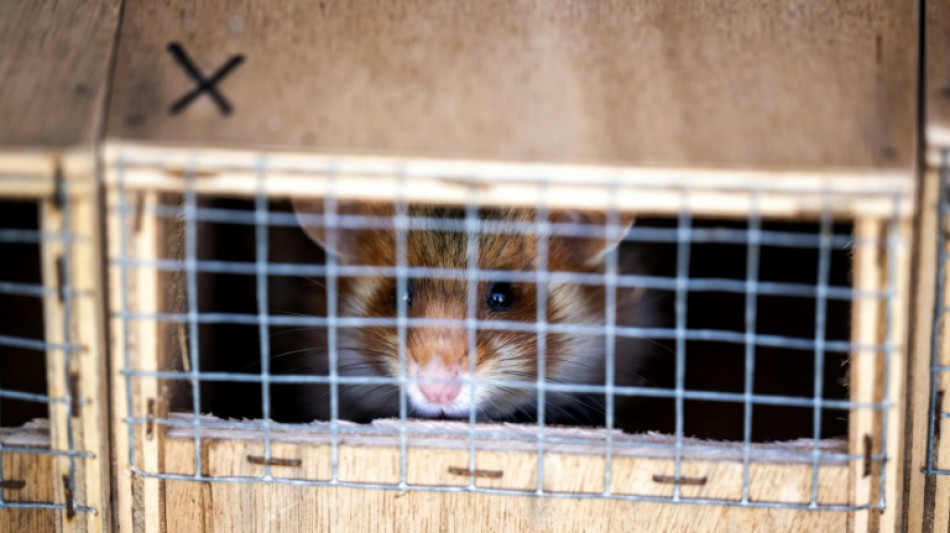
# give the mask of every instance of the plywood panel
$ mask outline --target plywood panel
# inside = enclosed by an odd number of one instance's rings
[[[3,479],[8,482],[14,482],[8,487],[0,490],[5,501],[14,505],[18,502],[47,503],[55,502],[57,497],[57,487],[54,483],[55,475],[54,456],[31,453],[7,452],[1,454]],[[8,532],[44,532],[55,531],[59,523],[60,511],[52,508],[23,508],[12,507],[0,510],[0,531]],[[49,448],[49,428],[46,420],[32,422],[20,428],[3,428],[0,432],[0,443],[6,446],[29,450],[34,449],[40,450]]]
[[[4,0],[0,5],[0,81],[0,114],[3,123],[0,129],[0,148],[60,148],[92,144],[101,128],[104,117],[107,80],[121,0]]]
[[[506,495],[383,490],[254,483],[173,481],[165,481],[167,531],[313,531],[336,527],[361,531],[848,531],[853,517],[849,512],[737,508],[589,499],[540,498]],[[595,456],[553,453],[546,459],[546,490],[599,492],[603,487],[603,459]],[[261,454],[261,442],[215,438],[204,441],[203,450],[207,458],[203,474],[215,476],[262,476],[265,467],[247,462],[247,456]],[[751,477],[756,488],[753,497],[791,501],[808,494],[812,477],[809,465],[758,464]],[[466,486],[468,477],[449,474],[447,465],[468,464],[465,449],[414,448],[408,459],[410,483]],[[684,475],[706,475],[710,483],[701,487],[684,487],[683,497],[739,498],[741,491],[741,462],[691,461],[684,465]],[[398,471],[398,455],[391,446],[354,446],[348,442],[341,446],[341,479],[372,481],[379,472]],[[533,488],[532,452],[505,452],[478,452],[477,468],[503,470],[501,479],[479,479],[479,487]],[[278,479],[298,478],[327,479],[329,472],[316,465],[328,463],[327,445],[281,443],[272,450],[275,457],[300,459],[301,467],[271,467],[271,475]],[[655,496],[670,498],[673,486],[654,483],[651,474],[673,464],[667,459],[641,457],[628,462],[616,461],[614,468],[618,488],[627,493],[646,489]],[[846,502],[848,490],[848,466],[822,466],[822,502]],[[193,474],[193,440],[176,438],[165,440],[166,464],[187,475]]]
[[[898,168],[910,171],[914,159],[917,14],[916,1],[862,0],[844,3],[768,1],[736,4],[727,0],[676,2],[559,1],[505,0],[460,3],[423,0],[284,2],[162,0],[127,3],[122,25],[108,135],[116,139],[212,146],[246,146],[345,152],[501,159],[745,167]],[[206,92],[178,113],[171,113],[172,104],[196,85],[168,50],[169,43],[179,43],[206,78],[238,54],[246,59],[215,86],[234,108],[225,116]]]

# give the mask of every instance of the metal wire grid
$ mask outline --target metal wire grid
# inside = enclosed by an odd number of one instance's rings
[[[937,250],[936,256],[937,260],[934,317],[932,335],[930,371],[931,375],[926,456],[926,463],[922,472],[931,475],[950,475],[950,464],[945,457],[939,457],[936,449],[940,426],[943,420],[950,419],[950,412],[942,411],[940,391],[941,376],[950,371],[950,365],[947,358],[950,351],[945,349],[947,339],[944,337],[943,330],[950,307],[946,305],[946,286],[947,264],[950,259],[950,253],[948,249],[947,218],[950,205],[948,182],[950,178],[950,150],[941,150],[941,160],[939,180],[938,225],[936,246]]]
[[[12,281],[0,281],[0,294],[42,299],[55,295],[62,303],[62,325],[63,337],[61,342],[52,342],[47,339],[12,335],[0,335],[0,357],[4,349],[17,348],[36,352],[36,357],[63,357],[63,369],[64,396],[32,393],[12,388],[17,384],[17,376],[4,376],[0,386],[0,401],[5,399],[46,404],[51,407],[61,403],[66,444],[66,448],[5,445],[0,439],[0,460],[4,455],[15,454],[42,455],[67,458],[68,472],[63,479],[64,503],[7,498],[0,489],[0,509],[23,508],[65,510],[69,517],[78,512],[97,514],[96,508],[76,502],[77,462],[92,457],[92,453],[77,446],[73,420],[73,408],[88,403],[87,399],[74,396],[72,377],[72,357],[84,348],[73,340],[73,308],[78,299],[93,297],[89,293],[75,289],[70,282],[74,246],[84,244],[88,237],[71,232],[70,195],[67,180],[58,180],[54,201],[61,213],[61,226],[59,230],[0,229],[0,251],[6,244],[33,244],[39,249],[57,242],[62,248],[62,253],[57,259],[56,272],[58,280],[46,280],[40,284]],[[0,461],[0,479],[6,490],[17,490],[45,475],[54,478],[54,472],[36,472],[31,479],[8,479],[4,476],[2,459]],[[23,179],[18,176],[2,176],[0,179]],[[20,260],[14,255],[7,260]],[[58,479],[54,486],[59,486]]]
[[[112,316],[121,319],[127,338],[132,323],[144,320],[188,325],[190,371],[135,369],[127,340],[123,355],[128,407],[129,463],[137,475],[162,479],[226,482],[268,482],[298,485],[357,487],[404,491],[472,492],[576,498],[601,498],[714,505],[848,511],[884,507],[885,468],[880,468],[878,502],[826,503],[819,500],[818,479],[823,460],[886,462],[886,453],[854,454],[825,451],[821,445],[822,410],[879,410],[884,420],[880,430],[881,451],[887,449],[889,366],[894,347],[890,312],[895,303],[895,250],[902,245],[899,230],[901,191],[893,192],[893,212],[885,244],[889,258],[887,286],[871,292],[829,284],[830,251],[834,248],[881,245],[834,233],[830,206],[839,192],[825,189],[819,235],[763,230],[761,213],[755,208],[748,214],[748,230],[693,228],[691,213],[681,208],[676,229],[632,227],[625,241],[675,243],[678,251],[675,277],[618,274],[616,252],[609,253],[604,275],[547,271],[547,238],[552,235],[603,237],[617,222],[617,205],[607,205],[607,228],[572,224],[553,224],[548,218],[543,186],[537,209],[539,222],[518,230],[538,235],[538,266],[535,272],[480,271],[475,260],[478,233],[501,229],[478,217],[477,204],[468,202],[464,220],[439,221],[443,230],[467,233],[469,259],[466,269],[422,268],[407,266],[407,231],[431,226],[433,221],[410,217],[404,197],[397,198],[394,220],[341,214],[334,196],[335,165],[309,170],[331,185],[324,202],[325,214],[312,221],[329,229],[327,238],[331,248],[341,228],[395,227],[397,260],[394,266],[341,265],[330,255],[323,266],[269,262],[267,226],[298,226],[296,215],[269,211],[264,185],[270,161],[262,155],[254,169],[258,184],[253,211],[199,207],[195,187],[197,158],[184,169],[183,205],[156,205],[149,208],[152,215],[184,220],[184,258],[141,259],[127,255],[129,220],[138,210],[130,205],[125,160],[120,154],[116,163],[117,204],[109,206],[110,217],[119,217],[120,241],[108,261],[118,268],[125,288],[129,270],[146,269],[185,273],[187,312],[132,311],[126,296]],[[406,378],[406,330],[419,327],[457,327],[468,330],[470,364],[474,364],[474,333],[479,330],[504,329],[537,333],[539,364],[537,381],[519,382],[476,379],[465,383],[536,389],[540,421],[531,439],[537,443],[537,481],[535,490],[496,489],[476,486],[474,473],[466,486],[413,485],[406,480],[409,435],[452,434],[469,438],[469,472],[474,472],[476,443],[481,438],[519,438],[481,429],[471,414],[466,432],[407,427],[407,383],[433,381]],[[684,400],[701,400],[743,403],[742,494],[739,500],[685,497],[676,483],[671,497],[615,493],[611,489],[611,458],[621,443],[614,442],[609,430],[604,435],[606,465],[603,491],[584,493],[545,490],[543,463],[547,445],[590,442],[545,435],[544,391],[606,394],[608,430],[614,424],[613,401],[620,394],[674,399],[676,422],[674,454],[676,478],[680,478],[685,452],[719,449],[715,444],[686,444],[683,430]],[[547,282],[567,282],[605,286],[608,302],[615,301],[618,287],[643,287],[675,291],[675,328],[619,326],[614,308],[608,304],[604,325],[505,322],[473,319],[474,298],[469,290],[469,318],[464,320],[410,319],[400,298],[395,319],[339,317],[335,298],[327,298],[327,317],[270,315],[267,277],[276,275],[326,276],[327,294],[335,294],[339,277],[373,275],[394,277],[401,295],[410,279],[428,277],[473,280],[527,281],[537,283],[538,317],[544,317]],[[306,430],[313,425],[271,422],[270,384],[312,383],[330,385],[331,475],[326,479],[290,479],[273,476],[267,460],[263,476],[211,476],[202,474],[202,430],[262,429],[265,459],[271,459],[272,430]],[[676,347],[676,386],[671,389],[616,385],[611,370],[604,385],[559,384],[545,380],[545,337],[550,332],[672,339]],[[341,480],[338,473],[341,436],[393,434],[393,429],[340,423],[338,388],[340,384],[392,384],[400,386],[398,427],[400,464],[399,483],[365,483]],[[394,326],[398,331],[400,377],[356,377],[339,375],[336,349],[338,327]],[[258,325],[261,338],[261,374],[200,371],[198,326],[202,324]],[[744,393],[689,390],[685,386],[685,352],[688,339],[742,344],[745,349]],[[329,336],[329,370],[327,375],[270,375],[267,335],[272,326],[327,327]],[[884,361],[883,394],[873,402],[828,399],[823,396],[823,362],[826,352],[856,352],[876,353]],[[766,346],[811,351],[816,363],[813,398],[753,393],[756,348]],[[812,451],[765,450],[752,447],[752,412],[755,405],[799,406],[814,409],[814,431]],[[194,445],[194,475],[142,470],[135,466],[135,427],[147,424],[192,430]],[[802,502],[762,501],[750,499],[750,463],[759,456],[811,461],[813,475],[810,498]],[[828,300],[883,302],[886,309],[884,343],[870,346],[824,338]],[[263,422],[209,420],[202,417],[200,382],[210,381],[261,383]],[[815,338],[760,334],[756,330],[756,299],[760,294],[815,298]],[[198,273],[255,275],[258,313],[199,312],[197,302]],[[745,332],[688,329],[686,325],[688,293],[703,290],[745,294]],[[190,382],[193,406],[190,419],[145,417],[133,410],[132,381],[144,378]],[[198,259],[197,226],[199,222],[251,225],[255,227],[256,257],[254,263]],[[818,281],[815,285],[758,280],[760,250],[764,245],[819,250]],[[748,249],[745,280],[701,279],[689,277],[689,252],[692,243],[744,244]],[[748,192],[754,200],[761,192],[803,193],[764,185]],[[132,159],[134,168],[161,169],[162,161]],[[411,177],[403,166],[391,169],[403,185]],[[616,355],[609,341],[606,358],[611,361]],[[690,190],[681,190],[684,207]],[[669,450],[669,444],[653,445]]]

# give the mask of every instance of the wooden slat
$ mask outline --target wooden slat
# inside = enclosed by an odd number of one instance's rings
[[[68,262],[71,287],[80,294],[72,299],[71,325],[73,341],[84,348],[74,357],[72,370],[75,396],[84,402],[74,414],[74,424],[82,438],[78,443],[82,450],[90,452],[92,456],[83,460],[82,478],[77,479],[83,504],[96,509],[96,513],[86,515],[88,531],[108,531],[111,526],[111,489],[110,430],[107,373],[103,275],[105,268],[101,260],[103,249],[101,229],[102,216],[96,184],[97,175],[94,158],[72,153],[62,161],[69,201],[69,232],[78,238],[68,248]]]
[[[950,532],[950,473],[936,476],[934,487],[933,502],[934,502],[933,515],[934,533]],[[935,467],[950,471],[950,444],[947,438],[940,438],[936,450],[937,460]],[[938,410],[944,413],[950,412],[950,398],[946,391],[950,390],[950,373],[943,373],[939,382],[939,390],[943,391],[943,401]],[[947,435],[950,430],[950,420],[944,419],[937,422],[940,426],[940,435]],[[945,355],[950,353],[945,344],[944,350],[943,364],[947,364],[949,358]]]
[[[858,221],[854,228],[855,237],[866,244],[856,249],[853,257],[854,289],[861,291],[872,291],[878,289],[884,277],[882,270],[885,266],[882,260],[883,254],[879,247],[881,237],[882,223],[878,220],[870,219]],[[850,399],[854,402],[873,402],[879,399],[875,397],[876,384],[880,370],[878,351],[870,350],[855,350],[852,354],[849,368],[850,380]],[[863,346],[876,346],[881,342],[880,321],[881,304],[878,300],[867,299],[858,301],[853,305],[851,341]],[[865,439],[875,437],[875,413],[869,409],[854,410],[849,413],[849,451],[853,454],[863,455],[867,453]],[[866,469],[864,461],[852,463],[852,477],[851,481],[856,501],[865,504],[875,504],[873,496],[878,479],[871,469]],[[872,515],[868,510],[856,513],[855,531],[868,531]]]
[[[56,161],[55,155],[37,151],[24,151],[0,150],[0,198],[39,198],[52,195],[55,187],[54,176]]]
[[[936,277],[936,246],[938,231],[937,212],[939,176],[936,171],[928,171],[923,175],[920,211],[917,229],[918,245],[914,280],[912,320],[911,324],[913,337],[909,381],[912,385],[907,395],[908,431],[904,439],[906,444],[905,459],[908,480],[906,490],[905,520],[911,533],[920,533],[924,528],[926,476],[920,471],[925,467],[931,377],[930,372]]]
[[[22,488],[15,488],[0,489],[6,502],[54,502],[59,485],[54,484],[54,460],[53,456],[28,453],[2,453],[0,457],[5,481],[23,481]],[[52,509],[7,508],[0,510],[0,531],[8,532],[44,532],[55,531],[59,520],[59,511]],[[5,445],[26,448],[49,449],[49,426],[45,421],[36,421],[19,428],[3,428],[0,432],[0,442]]]
[[[51,402],[49,406],[50,430],[50,446],[55,450],[88,452],[92,457],[75,459],[73,475],[73,504],[96,508],[96,512],[77,511],[73,517],[65,510],[60,520],[64,531],[98,531],[109,527],[108,511],[110,470],[106,391],[105,385],[104,318],[98,295],[102,294],[99,255],[98,199],[93,193],[95,180],[91,158],[75,154],[62,161],[66,203],[60,204],[50,196],[40,202],[40,230],[49,235],[64,235],[64,239],[49,239],[42,242],[41,251],[44,286],[57,289],[44,298],[44,335],[47,342],[61,346],[66,343],[81,347],[79,351],[66,352],[60,348],[50,348],[46,358],[48,396],[53,399],[68,398],[67,390],[71,390],[73,402]],[[63,485],[62,478],[70,474],[69,459],[63,455],[55,460],[55,479]],[[60,296],[64,288],[72,292],[68,301]],[[64,503],[67,497],[60,491],[55,502]],[[64,232],[68,232],[73,240],[66,240]]]
[[[166,481],[167,531],[314,531],[335,527],[363,531],[509,531],[850,531],[851,513],[838,511],[823,512],[687,505],[609,500],[538,498],[521,496],[296,486],[255,483],[199,483],[187,481]],[[546,456],[546,490],[595,491],[603,490],[603,456],[553,453]],[[389,483],[398,478],[398,447],[346,445],[341,445],[340,479]],[[752,472],[753,498],[799,501],[810,493],[811,465],[761,464]],[[410,483],[466,486],[468,477],[451,475],[447,467],[469,463],[465,449],[413,448],[408,459]],[[522,451],[477,452],[476,468],[503,472],[501,479],[477,479],[478,486],[533,490],[536,479],[533,474],[534,452]],[[205,475],[261,476],[265,467],[248,462],[247,456],[261,454],[262,444],[254,440],[216,439],[204,442],[208,461]],[[742,462],[692,461],[684,463],[684,475],[707,476],[705,486],[683,486],[683,497],[740,498]],[[671,459],[641,458],[614,462],[617,492],[672,496],[672,485],[654,482],[652,473],[673,472]],[[275,443],[274,456],[300,459],[302,467],[271,467],[273,477],[325,479],[329,476],[329,451],[327,445]],[[845,503],[848,498],[847,465],[822,466],[822,501]],[[193,440],[172,438],[165,441],[167,465],[177,464],[183,474],[192,474]]]
[[[70,445],[76,442],[80,428],[72,424],[72,436],[67,425],[72,421],[67,411],[68,403],[51,401],[48,406],[50,425],[50,449],[62,451],[73,451]],[[47,393],[51,399],[61,399],[69,397],[67,391],[70,377],[67,371],[66,358],[77,358],[60,348],[47,349],[46,358]],[[44,338],[46,342],[60,346],[66,344],[67,326],[64,322],[65,305],[57,290],[43,299],[44,323]],[[45,241],[41,247],[41,262],[43,285],[47,287],[60,288],[63,279],[65,263],[61,263],[65,251],[62,240],[55,239]],[[51,199],[40,202],[40,231],[49,234],[61,234],[63,227],[63,212],[56,207]],[[54,503],[67,504],[63,478],[71,474],[69,460],[66,456],[57,456],[53,462],[53,470],[42,474],[52,474],[52,482],[60,490],[54,490]],[[57,531],[85,531],[74,516],[67,516],[67,509],[60,512]],[[73,503],[82,501],[78,491],[84,468],[81,460],[76,459],[73,477],[76,491]],[[74,339],[69,339],[69,344],[75,344]]]
[[[922,218],[931,220],[932,228],[937,228],[936,215],[936,190],[940,175],[940,167],[944,162],[941,152],[950,148],[950,0],[929,0],[925,3],[924,104],[926,169],[923,180],[926,187],[934,190],[921,207]],[[918,472],[926,460],[926,439],[929,420],[927,420],[930,390],[930,339],[919,351],[927,350],[925,354],[918,356],[916,364],[926,368],[915,373],[914,413],[915,419],[911,437],[913,445],[910,476],[908,518],[909,531],[914,532],[931,530],[935,533],[950,532],[950,476],[932,476],[928,478]],[[928,274],[933,276],[933,266],[926,264],[928,259],[935,265],[932,248],[935,236],[931,230],[922,233],[919,273],[925,280]],[[942,327],[939,359],[944,365],[948,362],[947,333],[948,325],[946,319]],[[935,466],[947,468],[946,458],[950,453],[950,439],[940,439],[936,448],[938,457],[946,462]],[[928,315],[921,314],[920,322],[932,320],[934,294],[919,296],[919,307],[931,302]],[[950,390],[950,378],[941,375],[938,385],[940,391]],[[937,424],[948,430],[947,420],[938,420]],[[946,300],[946,295],[940,295],[941,301]],[[929,287],[923,286],[918,295]],[[945,401],[948,395],[944,392]]]
[[[620,208],[644,214],[674,215],[686,207],[696,216],[746,218],[753,205],[752,190],[759,191],[754,206],[764,217],[792,219],[816,219],[825,208],[839,218],[867,217],[884,218],[894,215],[895,201],[904,217],[912,214],[913,178],[897,171],[829,172],[651,168],[511,163],[505,162],[319,155],[281,152],[263,154],[248,150],[200,150],[110,143],[106,150],[106,183],[116,186],[120,168],[127,188],[141,190],[184,191],[186,171],[195,172],[194,189],[201,194],[251,196],[259,192],[261,171],[266,171],[265,193],[273,197],[320,197],[330,190],[328,175],[334,176],[332,191],[339,199],[389,201],[400,195],[411,201],[460,205],[472,200],[471,180],[477,180],[477,201],[487,205],[516,205],[534,207],[540,202],[542,186],[548,207],[601,210],[612,201]],[[830,205],[824,193],[832,194]]]
[[[928,0],[926,4],[925,82],[925,121],[927,163],[932,169],[927,178],[937,181],[940,164],[944,163],[941,150],[950,149],[950,0]],[[950,531],[950,475],[935,476],[926,487],[928,491],[917,496],[924,501],[923,511],[928,518],[922,522],[926,525],[932,524],[932,532],[939,533]],[[936,454],[939,459],[937,467],[946,469],[950,467],[950,438],[941,438],[936,447]],[[939,358],[940,364],[950,364],[949,323],[944,319]],[[950,411],[950,376],[948,372],[938,379],[938,388],[943,394],[944,404],[938,408],[945,412]],[[937,422],[941,429],[940,435],[950,435],[950,420],[944,419]],[[926,428],[915,432],[915,439],[917,434],[925,435]],[[929,394],[929,377],[925,388]],[[911,491],[921,490],[912,485]],[[945,305],[947,295],[942,295]]]
[[[939,533],[950,532],[950,474],[936,475],[932,500],[933,504],[933,533]],[[935,467],[942,470],[950,470],[950,438],[945,437],[950,433],[950,419],[943,418],[937,420],[935,440]],[[940,372],[937,381],[938,401],[936,408],[936,413],[950,413],[950,372]],[[945,312],[941,325],[941,334],[938,346],[938,360],[941,365],[950,365],[950,319]],[[950,274],[950,268],[946,268],[944,275],[945,293],[939,296],[945,306],[950,306]],[[947,232],[950,224],[944,226],[941,230]],[[949,249],[948,244],[945,238],[944,243],[945,249]]]
[[[873,349],[853,351],[850,363],[850,400],[862,403],[886,402],[890,404],[886,421],[881,410],[856,409],[849,412],[849,449],[852,454],[886,454],[888,460],[884,464],[861,461],[852,463],[852,483],[856,501],[876,506],[883,498],[885,509],[855,513],[855,531],[895,531],[902,511],[904,442],[902,431],[905,411],[904,386],[907,351],[907,309],[909,285],[909,251],[910,224],[906,221],[898,224],[893,236],[889,220],[861,219],[855,222],[854,233],[856,242],[865,243],[855,248],[853,262],[854,289],[861,291],[872,291],[893,288],[893,297],[887,300],[865,299],[854,301],[851,342],[859,346],[883,346],[889,341],[891,345],[889,355]],[[886,448],[880,438],[887,434]],[[883,486],[881,480],[881,469],[885,471]],[[885,367],[885,357],[890,357],[890,364]]]
[[[930,163],[937,165],[937,148],[950,148],[950,0],[929,0],[925,3],[926,9],[925,91],[926,119],[925,131]]]
[[[141,478],[131,474],[131,467],[150,472],[162,472],[163,457],[160,447],[163,437],[162,430],[139,425],[135,426],[131,442],[126,417],[146,418],[150,412],[161,417],[169,392],[154,378],[136,378],[131,381],[131,399],[126,388],[128,378],[121,372],[126,369],[153,370],[160,369],[159,324],[149,320],[130,320],[127,329],[121,316],[112,316],[112,379],[114,472],[117,500],[115,520],[120,531],[162,531],[163,502],[162,487],[158,480]],[[124,223],[117,214],[110,216],[108,222],[109,257],[116,258],[121,256],[152,259],[159,257],[160,241],[158,217],[143,213],[129,213]],[[130,269],[124,281],[119,266],[110,266],[110,308],[114,313],[123,309],[123,292],[127,299],[128,309],[154,313],[159,309],[159,273],[149,269]],[[159,194],[152,192],[129,195],[126,206],[132,209],[155,205]],[[118,191],[110,191],[109,201],[113,206],[118,203]],[[127,248],[122,249],[121,224],[125,225]],[[135,464],[129,464],[129,447],[134,449]],[[127,348],[131,366],[127,367],[125,359]]]
[[[101,128],[104,116],[107,79],[121,0],[6,0],[0,3],[0,81],[0,117],[4,118],[0,131],[0,148],[40,148],[55,149],[79,146],[91,146]]]
[[[876,396],[891,405],[886,422],[879,410],[875,423],[876,434],[887,434],[887,444],[878,442],[875,451],[886,455],[888,459],[885,464],[876,466],[875,473],[884,470],[885,481],[883,486],[878,485],[878,497],[882,491],[886,509],[876,515],[876,525],[880,531],[897,531],[901,521],[901,513],[906,490],[904,484],[904,454],[909,453],[902,436],[908,404],[906,381],[909,353],[909,324],[911,249],[912,222],[906,219],[892,227],[889,221],[883,223],[886,240],[881,244],[890,246],[882,256],[883,269],[887,276],[880,280],[880,287],[889,287],[894,291],[887,310],[882,306],[879,317],[881,344],[886,343],[885,328],[889,329],[891,349],[889,367],[885,367],[883,357],[878,362],[878,372],[874,383]],[[892,235],[892,229],[897,231],[897,235]],[[883,387],[886,379],[888,388]]]
[[[109,354],[111,359],[110,401],[112,402],[112,448],[114,495],[114,505],[112,511],[117,531],[124,533],[134,531],[133,518],[135,501],[133,495],[134,482],[130,473],[129,449],[133,445],[127,427],[121,420],[134,415],[129,409],[129,401],[125,378],[120,371],[125,367],[124,357],[125,349],[127,335],[122,320],[114,317],[113,313],[123,308],[122,294],[129,291],[134,278],[124,282],[117,267],[108,265],[109,283],[108,307],[110,319],[110,338],[111,342]],[[107,219],[107,257],[113,257],[121,240],[120,234],[123,223],[116,214],[111,214]],[[118,192],[114,188],[107,191],[106,200],[109,205],[117,205]],[[125,228],[131,227],[129,223],[125,221]]]
[[[162,0],[154,3],[130,2],[124,12],[108,126],[109,138],[202,146],[250,146],[339,152],[495,159],[771,168],[898,168],[910,173],[914,159],[917,12],[915,0],[861,0],[844,3],[793,3],[777,0],[738,5],[728,1],[648,2],[498,0],[459,4],[422,0],[301,2],[262,5],[256,2]],[[234,109],[225,116],[206,92],[179,113],[171,113],[171,105],[196,85],[167,50],[172,42],[179,43],[207,78],[237,54],[246,59],[216,86]]]

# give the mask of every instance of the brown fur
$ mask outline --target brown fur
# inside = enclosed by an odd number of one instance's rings
[[[532,331],[502,330],[479,330],[476,335],[475,378],[535,382],[538,370],[538,335]],[[546,336],[546,376],[550,382],[573,383],[604,383],[604,338],[551,333]],[[406,364],[423,367],[435,360],[446,368],[469,369],[468,329],[464,328],[409,327],[406,333]],[[445,230],[434,226],[406,232],[406,260],[410,267],[464,269],[468,266],[467,234]],[[478,239],[478,266],[479,270],[533,272],[539,269],[538,236],[529,228],[528,233],[508,232],[483,233]],[[409,318],[466,320],[468,311],[468,283],[467,279],[412,278],[413,300],[406,310]],[[546,292],[546,319],[547,323],[604,325],[605,288],[595,285],[551,283]],[[339,310],[343,317],[393,317],[397,315],[393,297],[397,281],[390,277],[341,277],[339,281]],[[548,239],[547,272],[595,273],[604,271],[603,250],[615,247],[629,226],[629,220],[612,239],[552,236]],[[396,234],[391,225],[383,229],[337,229],[334,251],[343,265],[396,266]],[[400,373],[396,327],[369,327],[340,331],[341,341],[361,347],[364,362],[356,373],[396,376]],[[490,388],[476,385],[480,397],[475,406],[481,418],[502,419],[521,413],[530,416],[537,399],[537,391],[520,388]],[[478,319],[537,323],[538,302],[535,282],[511,282],[516,300],[510,311],[491,311],[486,302],[491,281],[481,281],[476,292]],[[480,219],[503,222],[509,229],[536,222],[534,211],[513,209],[480,211]],[[378,416],[393,414],[393,394],[360,395],[356,386],[343,399],[359,401]],[[413,206],[408,215],[440,220],[464,220],[464,210]],[[392,206],[350,204],[340,206],[340,213],[382,217],[392,222]],[[582,215],[575,213],[551,213],[550,222],[604,223],[603,215]],[[618,313],[632,312],[643,291],[618,291]],[[297,215],[322,215],[322,202],[295,201]],[[630,364],[618,364],[618,383],[631,382],[624,376],[635,375],[638,357],[625,357]],[[303,224],[309,236],[326,248],[329,240],[321,225]],[[555,407],[577,399],[567,394],[548,394],[546,402]]]

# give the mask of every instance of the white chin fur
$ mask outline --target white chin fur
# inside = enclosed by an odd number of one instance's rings
[[[427,400],[420,390],[418,384],[409,384],[407,387],[407,395],[414,410],[418,413],[424,416],[432,416],[467,417],[472,407],[471,396],[471,388],[468,384],[463,384],[460,389],[458,396],[450,403],[434,403]],[[476,396],[475,403],[476,409],[479,404],[479,399],[478,395],[481,391],[476,388]]]

